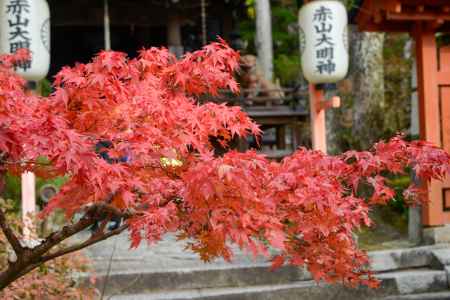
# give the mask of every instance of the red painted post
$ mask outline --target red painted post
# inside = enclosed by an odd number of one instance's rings
[[[417,24],[415,32],[417,64],[417,72],[419,103],[420,133],[421,139],[431,142],[438,146],[443,147],[441,133],[443,133],[442,128],[446,121],[442,110],[446,108],[443,100],[450,94],[444,87],[450,83],[447,78],[447,82],[439,82],[441,72],[445,70],[445,65],[450,63],[450,61],[446,61],[445,56],[441,57],[441,61],[438,60],[438,50],[436,42],[435,32],[431,30],[424,30],[423,24]],[[425,226],[437,226],[450,223],[450,214],[447,210],[446,193],[448,183],[448,179],[444,183],[433,180],[428,183],[428,196],[429,202],[424,204],[422,212],[422,221]]]
[[[310,83],[309,87],[310,101],[310,118],[311,124],[312,142],[312,146],[314,150],[319,150],[323,152],[323,153],[327,153],[326,134],[326,126],[325,109],[323,109],[321,103],[325,102],[324,101],[324,90],[318,89],[316,85]]]
[[[311,84],[309,85],[310,105],[310,119],[311,123],[312,145],[313,149],[322,151],[323,153],[327,153],[326,130],[326,110],[330,108],[335,108],[340,107],[340,97],[334,95],[331,99],[325,100],[325,92],[323,89],[319,89],[317,85]]]

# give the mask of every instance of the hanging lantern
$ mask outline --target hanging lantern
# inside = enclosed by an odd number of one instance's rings
[[[347,19],[347,14],[345,6],[341,3],[337,1],[327,0],[319,0],[310,2],[303,6],[299,13],[301,60],[304,77],[311,83],[315,84],[326,83],[334,83],[344,78],[347,74],[349,61],[348,46]]]
[[[45,0],[0,0],[0,53],[14,53],[17,49],[26,48],[30,50],[32,56],[30,61],[21,63],[16,66],[16,71],[26,79],[30,81],[38,81],[42,79],[47,75],[50,64],[50,16],[48,4]]]

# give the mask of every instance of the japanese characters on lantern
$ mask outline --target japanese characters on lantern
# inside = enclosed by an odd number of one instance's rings
[[[334,1],[312,1],[301,8],[299,15],[301,56],[303,73],[306,79],[311,83],[317,84],[322,83],[331,83],[336,82],[342,79],[346,76],[348,69],[348,59],[349,61],[347,38],[347,15],[345,7],[340,2]]]
[[[48,72],[50,61],[50,34],[49,9],[46,0],[0,0],[0,49],[1,53],[13,53],[17,50],[23,48],[29,49],[31,53],[31,60],[20,63],[16,67],[16,71],[25,78],[32,81],[37,81],[45,77]]]
[[[17,1],[12,1],[6,5],[6,11],[8,15],[9,33],[8,39],[9,43],[9,52],[12,53],[16,52],[19,48],[30,48],[30,41],[31,39],[29,29],[29,23],[30,13],[28,0],[15,0]],[[31,67],[31,61],[20,63],[17,67],[26,71]]]

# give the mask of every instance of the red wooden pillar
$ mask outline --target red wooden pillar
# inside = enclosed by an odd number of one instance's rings
[[[324,91],[319,89],[315,85],[311,84],[309,85],[310,103],[310,112],[311,126],[312,146],[314,150],[319,150],[327,154],[326,135],[326,119],[325,110],[320,108],[320,104],[324,99]]]
[[[309,84],[310,110],[311,129],[312,139],[312,148],[315,150],[319,150],[323,152],[323,153],[327,153],[326,132],[326,109],[331,108],[336,108],[340,106],[340,99],[337,95],[328,100],[325,99],[325,91],[317,86],[319,85]]]
[[[450,116],[450,76],[450,49],[437,49],[435,32],[424,30],[423,24],[418,24],[415,32],[417,64],[417,73],[419,100],[420,132],[421,139],[431,142],[438,146],[450,151]],[[446,224],[450,224],[450,184],[448,179],[443,183],[436,181],[431,181],[428,185],[428,203],[424,205],[422,212],[423,224],[427,226],[437,226]]]

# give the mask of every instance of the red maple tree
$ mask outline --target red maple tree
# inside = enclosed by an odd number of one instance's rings
[[[317,151],[300,149],[279,163],[271,161],[253,151],[242,153],[230,151],[221,157],[215,157],[211,138],[218,140],[226,148],[233,138],[260,134],[259,128],[240,108],[211,103],[198,104],[197,97],[204,94],[217,94],[220,89],[239,90],[233,74],[238,68],[239,55],[222,41],[205,46],[202,50],[187,54],[179,61],[166,49],[153,48],[141,51],[137,58],[130,59],[120,52],[102,52],[89,63],[64,68],[57,74],[54,84],[55,92],[48,97],[39,97],[26,92],[23,80],[12,72],[11,66],[27,54],[22,52],[15,56],[3,56],[0,68],[0,147],[2,168],[17,173],[29,170],[46,177],[68,176],[68,180],[42,213],[43,218],[57,208],[65,210],[69,221],[77,213],[84,215],[77,221],[73,220],[62,229],[49,235],[33,248],[25,247],[0,211],[0,226],[18,257],[0,275],[1,288],[40,265],[59,256],[78,250],[126,230],[130,233],[131,247],[136,247],[144,240],[150,243],[158,242],[167,232],[176,232],[180,238],[189,240],[188,246],[206,261],[218,257],[232,260],[231,242],[254,255],[266,255],[276,267],[285,263],[307,267],[316,280],[339,281],[349,285],[364,284],[374,286],[378,283],[369,270],[367,254],[358,249],[352,235],[355,230],[371,223],[368,214],[370,205],[387,203],[395,194],[383,177],[388,173],[400,174],[410,167],[423,182],[443,178],[450,169],[450,155],[425,141],[406,142],[399,137],[375,144],[371,151],[358,152],[352,151],[336,156],[329,156]],[[53,246],[99,221],[102,225],[86,241],[57,250]],[[106,229],[107,220],[119,216],[126,220],[118,229]],[[404,194],[410,199],[423,192],[420,187],[411,186]],[[368,200],[357,192],[361,185],[370,186],[372,191]],[[108,145],[102,151],[107,153],[107,160],[95,150],[105,140]]]

